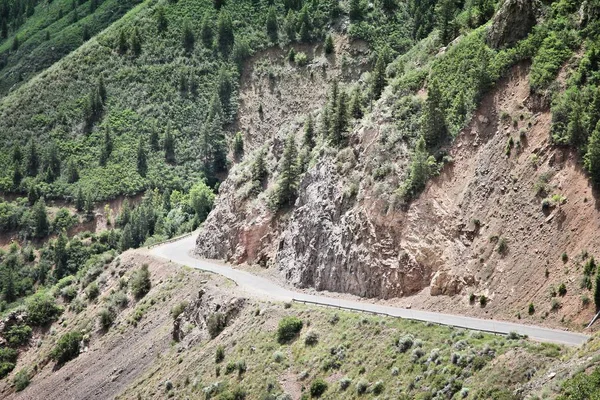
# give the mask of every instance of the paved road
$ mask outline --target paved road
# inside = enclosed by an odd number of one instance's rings
[[[312,302],[330,306],[349,308],[367,312],[383,313],[392,316],[415,320],[424,321],[482,331],[504,334],[515,332],[539,341],[550,342],[572,346],[578,346],[586,342],[590,336],[582,334],[508,322],[474,318],[456,315],[402,308],[364,302],[333,298],[320,295],[312,295],[287,289],[266,278],[213,261],[194,258],[189,254],[195,245],[196,234],[177,241],[156,247],[151,250],[151,254],[182,265],[219,274],[236,282],[246,293],[259,298],[286,301],[294,300]]]

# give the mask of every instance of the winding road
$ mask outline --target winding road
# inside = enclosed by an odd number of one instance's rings
[[[313,295],[285,288],[268,279],[243,270],[233,268],[225,264],[213,261],[194,258],[191,253],[195,246],[196,234],[176,241],[160,245],[151,249],[150,254],[169,260],[176,263],[197,269],[219,274],[236,282],[243,291],[254,297],[271,300],[308,302],[328,306],[345,308],[359,311],[384,314],[394,317],[429,322],[499,334],[517,333],[538,341],[549,342],[571,346],[580,346],[588,340],[589,336],[584,334],[489,319],[483,319],[412,309],[408,309],[378,304],[334,298],[321,295]]]

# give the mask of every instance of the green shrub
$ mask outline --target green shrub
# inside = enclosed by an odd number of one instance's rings
[[[485,295],[481,295],[479,299],[479,302],[481,307],[485,307],[487,305],[488,299]]]
[[[182,301],[174,306],[171,310],[171,315],[173,319],[177,319],[184,311],[188,305],[188,301]]]
[[[12,347],[17,347],[22,345],[28,342],[32,335],[32,328],[25,324],[18,324],[11,327],[3,334],[8,343]]]
[[[96,282],[91,282],[87,287],[85,292],[87,297],[89,301],[93,301],[94,300],[99,296],[100,292],[98,285]]]
[[[567,289],[565,283],[561,283],[558,290],[558,294],[561,296],[565,296],[567,292]]]
[[[353,380],[348,377],[347,376],[342,378],[341,378],[339,382],[340,386],[340,389],[343,391],[347,389],[351,385],[352,381]]]
[[[30,324],[34,326],[44,326],[55,319],[62,314],[63,310],[60,306],[57,305],[55,299],[46,293],[37,293],[26,302],[27,314],[28,314],[27,319]]]
[[[225,353],[224,348],[222,345],[218,345],[220,346],[217,346],[215,354],[215,361],[216,363],[220,363],[223,361],[225,357]]]
[[[223,313],[218,312],[210,315],[207,321],[207,327],[209,334],[211,338],[215,338],[223,331],[227,324],[226,317]]]
[[[151,288],[151,283],[150,274],[147,264],[143,264],[142,267],[134,272],[129,283],[130,287],[132,293],[136,299],[141,299],[149,292]]]
[[[319,378],[312,382],[312,383],[310,387],[310,393],[312,398],[320,398],[327,390],[328,386],[326,382],[322,379]]]
[[[300,332],[303,326],[303,322],[296,317],[290,316],[282,319],[279,323],[277,334],[277,339],[279,343],[284,344],[294,339]]]
[[[9,348],[0,348],[0,378],[2,378],[9,374],[14,368],[16,363],[18,354],[16,350]]]
[[[373,386],[373,394],[378,395],[382,393],[384,389],[384,385],[383,381],[377,381]]]
[[[306,66],[308,62],[308,58],[306,54],[304,52],[300,52],[295,54],[295,61],[297,65],[301,67]]]
[[[365,394],[368,388],[368,382],[367,382],[364,380],[360,380],[356,385],[356,391],[358,395],[360,395]]]
[[[30,383],[29,376],[28,372],[26,370],[22,369],[16,373],[13,382],[16,391],[19,392],[25,389],[29,384]]]
[[[63,364],[75,358],[79,355],[80,349],[80,344],[83,339],[82,333],[78,331],[72,331],[60,337],[56,345],[53,349],[50,354],[51,359],[55,361],[59,364]]]
[[[116,318],[116,314],[114,310],[110,307],[105,307],[99,312],[98,316],[100,325],[102,329],[107,330],[111,327],[114,322]]]
[[[535,312],[535,308],[533,303],[530,303],[528,309],[528,311],[529,315],[533,315]]]
[[[305,339],[305,345],[309,346],[313,346],[317,344],[319,339],[319,338],[317,333],[313,331],[310,331],[306,334]]]

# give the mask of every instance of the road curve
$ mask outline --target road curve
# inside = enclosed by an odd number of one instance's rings
[[[508,322],[483,319],[412,309],[408,309],[364,302],[333,298],[320,295],[313,295],[287,289],[266,278],[213,261],[195,258],[190,255],[195,246],[196,234],[175,241],[158,246],[150,250],[151,254],[182,265],[219,274],[236,282],[240,288],[254,297],[265,299],[288,301],[293,300],[317,303],[328,306],[348,308],[368,312],[387,314],[391,316],[452,326],[501,334],[507,334],[513,332],[528,336],[535,340],[573,346],[580,346],[588,340],[589,336],[584,334]]]

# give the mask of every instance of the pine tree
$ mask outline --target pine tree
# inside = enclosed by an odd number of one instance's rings
[[[134,247],[134,241],[131,224],[127,224],[123,229],[119,245],[119,249],[123,252]]]
[[[150,146],[152,150],[152,151],[156,151],[160,150],[159,136],[157,128],[155,126],[151,128],[150,137]]]
[[[314,122],[311,114],[309,114],[305,123],[304,130],[304,146],[310,150],[312,150],[315,146],[315,139]]]
[[[118,53],[122,55],[126,53],[128,49],[128,45],[124,30],[121,30],[119,34],[118,43]]]
[[[422,125],[423,134],[427,145],[431,147],[436,146],[446,139],[447,131],[444,112],[442,108],[442,95],[440,90],[438,81],[435,78],[428,87],[428,95],[425,106]]]
[[[36,185],[33,184],[29,186],[28,193],[28,201],[29,205],[34,206],[36,202],[40,199],[41,196],[38,189],[37,189]]]
[[[297,25],[299,28],[300,40],[303,42],[308,42],[311,38],[311,24],[308,7],[308,4],[306,4],[299,13]]]
[[[322,138],[328,138],[329,136],[330,131],[331,127],[331,110],[329,105],[326,105],[323,110],[323,111],[321,115],[320,130],[320,134]]]
[[[86,220],[90,221],[94,219],[94,200],[91,193],[88,193],[85,198],[85,205],[84,209],[86,216]]]
[[[164,143],[165,159],[167,163],[173,164],[176,162],[175,151],[175,142],[171,132],[168,128],[167,131],[165,135]]]
[[[15,281],[14,274],[12,268],[5,268],[5,269],[2,275],[3,280],[2,285],[2,297],[5,302],[10,303],[16,300],[16,291],[14,281]]]
[[[20,165],[16,164],[13,168],[13,173],[12,180],[13,186],[15,189],[19,187],[23,178]]]
[[[349,15],[351,20],[353,21],[357,21],[361,19],[363,15],[363,10],[362,5],[360,0],[350,0],[350,6]]]
[[[275,193],[276,197],[276,204],[277,208],[285,207],[293,204],[296,198],[298,181],[297,152],[294,134],[290,134],[286,141],[282,157],[280,175],[278,180],[277,189]]]
[[[584,160],[584,164],[591,176],[592,181],[596,187],[600,187],[600,122],[599,122],[593,132],[589,140],[587,148],[587,152]]]
[[[230,53],[235,40],[234,36],[233,23],[231,18],[228,13],[223,11],[219,15],[217,26],[217,38],[218,46],[220,51],[223,55],[227,55]]]
[[[98,1],[100,0],[91,0],[90,3],[90,14],[93,14],[96,10],[98,6]]]
[[[396,4],[395,0],[381,0],[381,6],[383,10],[387,12],[391,12],[396,8]]]
[[[569,115],[569,122],[567,126],[567,134],[569,138],[569,142],[574,146],[578,147],[584,144],[587,137],[583,124],[583,110],[578,97],[573,101],[573,106],[570,114]]]
[[[19,144],[15,144],[14,148],[13,146],[12,156],[12,160],[13,164],[18,165],[20,165],[23,159],[23,156],[20,145]]]
[[[103,146],[101,151],[100,158],[99,162],[101,166],[105,166],[108,160],[109,159],[113,149],[113,143],[112,138],[109,131],[105,129]]]
[[[159,6],[156,12],[157,28],[159,32],[164,32],[167,30],[168,26],[168,20],[167,20],[164,8],[165,7]]]
[[[142,138],[140,138],[138,143],[137,158],[137,170],[140,175],[140,176],[145,177],[148,169],[146,152],[144,146],[144,144]]]
[[[217,80],[218,90],[218,94],[220,101],[220,105],[222,110],[221,117],[224,121],[226,115],[229,115],[231,106],[231,97],[233,93],[233,84],[232,79],[228,70],[224,67],[220,68]],[[210,106],[214,107],[216,104]]]
[[[88,41],[90,38],[90,33],[89,28],[87,24],[84,24],[82,28],[82,38],[84,42]]]
[[[596,310],[600,310],[600,274],[599,272],[596,276],[595,285],[594,297],[594,301],[596,306]]]
[[[208,48],[212,48],[213,43],[214,39],[214,31],[213,24],[211,16],[207,12],[204,16],[202,20],[200,29],[201,33],[201,39],[204,46]]]
[[[45,203],[43,199],[39,199],[35,204],[32,211],[33,215],[33,225],[34,237],[38,238],[42,238],[48,235],[49,231],[49,224],[46,207]]]
[[[46,178],[47,182],[52,182],[56,180],[60,176],[61,170],[61,164],[56,145],[53,141],[49,146],[46,165]]]
[[[347,110],[347,100],[345,91],[340,91],[338,97],[338,101],[336,107],[334,111],[333,121],[331,129],[331,141],[334,146],[339,146],[343,145],[345,138],[344,134],[346,130],[348,121]]]
[[[131,36],[131,47],[132,51],[135,56],[139,56],[141,54],[142,48],[142,42],[141,35],[137,26],[136,26],[133,31],[132,35]]]
[[[55,269],[54,273],[57,280],[59,280],[66,275],[67,270],[68,256],[67,247],[68,241],[66,235],[62,232],[58,237],[55,243],[54,248],[54,257]]]
[[[70,159],[67,164],[67,181],[69,184],[73,184],[79,180],[79,173],[78,169],[77,164],[73,159]]]
[[[244,144],[243,137],[242,133],[238,131],[235,136],[234,139],[233,149],[234,157],[239,160],[243,156],[244,152]]]
[[[194,33],[191,28],[189,21],[187,21],[184,23],[182,40],[183,46],[186,52],[189,53],[193,51],[195,42],[195,37]]]
[[[296,33],[297,29],[296,18],[295,12],[291,9],[289,9],[284,21],[284,29],[286,34],[289,41],[294,42],[296,39]]]
[[[257,182],[257,186],[259,187],[263,185],[268,177],[268,171],[266,161],[266,153],[263,147],[258,152],[255,158],[251,168],[252,181]]]
[[[26,167],[26,171],[28,176],[36,176],[38,173],[40,163],[39,156],[37,151],[37,147],[33,139],[31,139],[27,148],[26,153],[26,161],[25,159]]]
[[[436,20],[437,26],[440,32],[440,39],[443,45],[447,44],[453,39],[454,33],[454,28],[453,24],[454,16],[455,10],[456,12],[455,0],[441,0],[437,5],[435,10],[436,14]]]
[[[98,82],[98,94],[103,103],[105,103],[107,98],[107,91],[104,80],[103,75],[100,75]]]
[[[278,23],[275,9],[272,5],[269,9],[267,16],[266,25],[267,34],[269,38],[272,43],[278,43]]]
[[[78,189],[75,199],[75,204],[76,210],[81,213],[84,209],[85,205],[85,198],[81,186],[79,186]]]
[[[380,54],[378,58],[373,72],[372,79],[372,89],[373,99],[375,100],[379,99],[386,85],[386,66],[383,54]]]
[[[353,118],[358,119],[362,118],[363,114],[362,105],[362,98],[360,90],[360,87],[357,85],[354,89],[350,104],[350,114],[351,114]]]
[[[325,40],[324,48],[325,54],[332,54],[334,50],[334,43],[331,34],[328,34]]]

